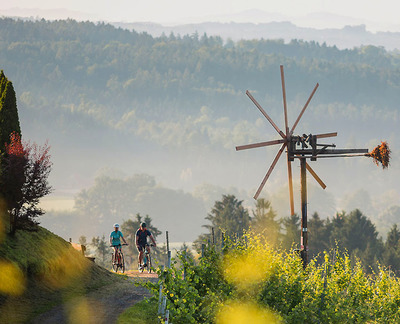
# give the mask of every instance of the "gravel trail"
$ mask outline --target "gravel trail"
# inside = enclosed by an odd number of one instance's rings
[[[36,324],[51,323],[64,324],[77,323],[81,324],[92,323],[100,324],[105,323],[109,324],[116,323],[118,316],[125,310],[146,297],[150,297],[149,291],[142,287],[135,286],[134,283],[140,280],[157,282],[157,277],[140,278],[136,275],[128,274],[127,280],[106,286],[91,292],[86,295],[78,297],[67,298],[66,302],[61,305],[57,306],[51,310],[40,315],[32,321]]]

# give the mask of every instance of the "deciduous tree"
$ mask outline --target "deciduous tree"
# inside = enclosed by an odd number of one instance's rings
[[[111,249],[109,248],[109,244],[105,237],[104,233],[101,237],[93,237],[92,240],[91,245],[95,248],[95,252],[97,257],[97,263],[104,267],[108,267],[108,263],[109,261],[111,265]],[[105,257],[110,254],[110,258],[109,260]]]
[[[36,224],[38,224],[37,217],[43,215],[44,211],[38,206],[40,198],[50,193],[52,189],[49,184],[48,179],[52,165],[49,152],[50,147],[46,143],[42,148],[36,144],[22,143],[20,135],[16,132],[13,132],[10,137],[10,144],[6,144],[2,162],[1,183],[0,193],[6,201],[8,210],[10,217],[10,232],[14,234],[17,228],[34,229]]]

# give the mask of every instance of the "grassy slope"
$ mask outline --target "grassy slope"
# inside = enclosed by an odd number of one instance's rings
[[[108,271],[87,260],[77,251],[72,248],[69,243],[45,229],[40,227],[37,232],[18,231],[14,237],[4,236],[0,242],[0,323],[7,322],[25,322],[61,303],[77,296],[83,295],[100,287],[123,280],[120,276],[114,275]]]
[[[120,324],[156,324],[160,323],[157,313],[158,304],[155,300],[152,299],[148,300],[144,300],[134,305],[122,313],[119,317],[117,323]]]

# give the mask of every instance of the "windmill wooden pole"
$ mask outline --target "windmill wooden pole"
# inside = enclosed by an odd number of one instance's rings
[[[306,169],[307,171],[306,165],[307,165],[305,156],[300,159],[301,188],[301,241],[300,239],[301,245],[301,255],[303,263],[303,268],[306,268],[308,261],[308,242],[307,219],[307,176]]]

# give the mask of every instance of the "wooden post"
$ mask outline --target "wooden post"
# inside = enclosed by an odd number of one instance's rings
[[[302,157],[300,158],[301,178],[301,249],[301,253],[303,264],[304,269],[308,262],[308,243],[307,220],[307,195],[306,172],[306,158]]]
[[[169,240],[168,231],[166,231],[166,238],[167,250],[167,254],[170,249],[169,248]]]
[[[168,256],[167,267],[170,268],[171,266],[171,251],[168,251],[167,258]]]
[[[163,302],[162,287],[163,289],[162,282],[159,287],[159,298],[158,313],[159,315],[163,314],[164,310],[163,309]],[[162,273],[164,270],[164,266],[162,266]]]
[[[167,324],[169,323],[169,310],[166,310],[165,319],[164,318],[164,323]]]
[[[205,245],[206,244],[202,244],[201,247],[201,258],[203,258],[204,257]]]

